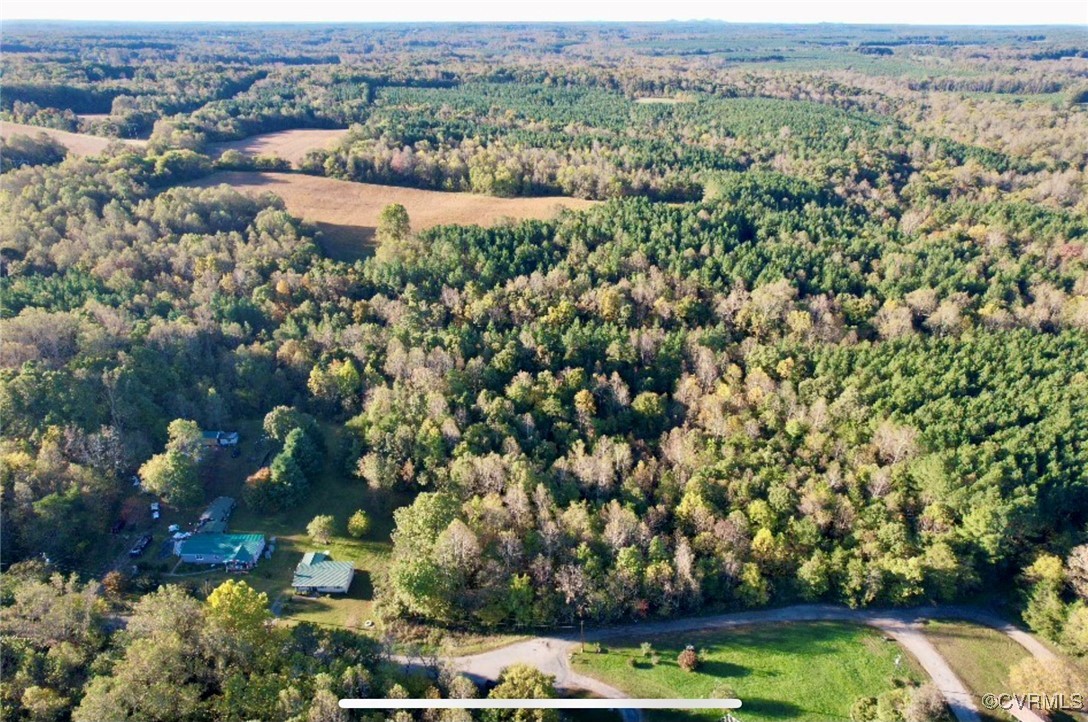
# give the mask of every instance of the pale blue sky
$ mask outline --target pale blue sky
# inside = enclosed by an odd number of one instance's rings
[[[938,24],[1077,24],[1088,27],[1088,0],[752,0],[705,2],[678,0],[641,1],[569,0],[501,0],[466,0],[443,2],[416,0],[384,0],[380,2],[348,0],[5,0],[0,7],[0,19],[29,19],[192,21],[364,21],[585,21],[602,20],[633,21],[715,19],[736,22],[826,22]]]

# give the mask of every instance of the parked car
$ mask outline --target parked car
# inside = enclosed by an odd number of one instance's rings
[[[160,502],[155,501],[150,504],[150,508],[152,512],[156,512],[161,510],[161,507]]]
[[[152,536],[149,534],[144,534],[133,546],[129,552],[130,557],[138,557],[143,554],[143,553],[150,544],[152,540]]]

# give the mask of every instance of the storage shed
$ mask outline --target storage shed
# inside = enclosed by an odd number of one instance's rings
[[[221,496],[212,501],[207,508],[201,515],[197,526],[200,533],[223,533],[227,531],[227,523],[236,505],[236,501],[232,497]]]
[[[206,446],[219,447],[237,446],[240,440],[240,436],[238,432],[228,432],[215,430],[217,431],[202,431],[202,438]]]

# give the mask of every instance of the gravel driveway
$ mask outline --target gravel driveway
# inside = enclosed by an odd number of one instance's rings
[[[1007,635],[1037,658],[1050,659],[1055,655],[1029,634],[998,618],[977,609],[961,607],[927,607],[887,610],[858,610],[830,605],[798,605],[783,608],[645,623],[636,623],[594,630],[586,634],[586,641],[599,641],[621,637],[646,636],[721,629],[761,623],[832,621],[851,622],[873,626],[894,639],[913,655],[941,692],[958,722],[980,722],[978,709],[971,694],[922,631],[922,623],[928,619],[964,619],[994,628]],[[625,693],[598,680],[575,672],[570,665],[570,656],[579,643],[576,635],[559,635],[550,637],[539,637],[475,655],[448,658],[443,661],[462,673],[479,679],[496,680],[506,667],[519,663],[530,664],[545,673],[554,676],[558,687],[568,689],[581,688],[606,698],[621,699],[627,697]],[[1009,712],[1022,722],[1046,722],[1033,711],[1014,709]],[[621,709],[625,722],[635,722],[641,718],[639,710]],[[411,663],[407,658],[394,658],[401,663]]]

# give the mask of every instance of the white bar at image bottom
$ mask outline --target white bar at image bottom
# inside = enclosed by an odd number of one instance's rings
[[[403,699],[379,699],[339,699],[339,708],[350,709],[570,709],[578,710],[599,709],[688,709],[692,710],[715,709],[740,709],[742,704],[741,700],[729,698],[711,699],[669,699],[647,698],[585,699],[425,699],[421,698]]]

